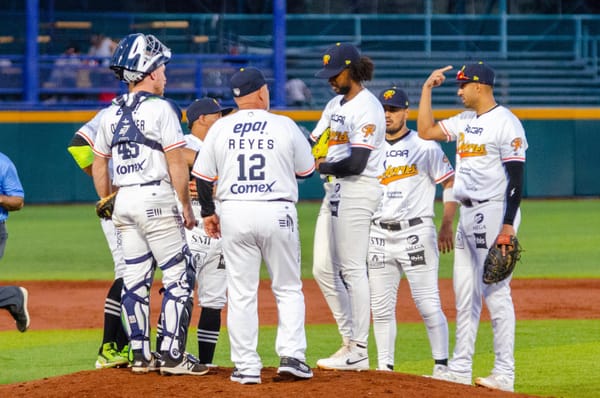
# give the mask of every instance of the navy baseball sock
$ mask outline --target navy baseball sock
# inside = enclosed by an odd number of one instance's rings
[[[434,360],[434,364],[438,365],[442,365],[447,366],[448,364],[448,359],[440,359],[438,360]]]
[[[120,346],[118,344],[118,336],[120,331],[124,334],[123,326],[121,320],[121,293],[123,285],[123,278],[119,278],[114,280],[112,285],[109,290],[105,300],[104,313],[104,319],[103,344],[110,342],[116,342],[118,347],[121,348],[124,344]]]
[[[202,308],[198,324],[197,336],[198,342],[199,362],[205,364],[209,364],[213,362],[214,354],[219,334],[221,322],[221,309],[207,308]]]

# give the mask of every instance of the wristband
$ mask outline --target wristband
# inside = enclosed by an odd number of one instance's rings
[[[443,201],[444,203],[449,202],[455,202],[457,201],[454,195],[452,186],[448,188],[445,188],[443,191]]]

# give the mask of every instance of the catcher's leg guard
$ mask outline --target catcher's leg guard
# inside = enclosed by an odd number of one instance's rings
[[[168,353],[173,360],[178,360],[185,351],[187,336],[187,332],[191,317],[193,306],[193,300],[191,295],[196,279],[196,268],[191,253],[188,246],[184,245],[181,252],[176,255],[160,267],[164,274],[176,270],[175,266],[179,265],[183,262],[185,269],[181,279],[164,287],[165,288],[162,306],[162,342],[159,350],[163,353]]]
[[[168,353],[172,359],[178,360],[185,351],[187,338],[187,333],[193,308],[193,299],[188,291],[183,290],[176,284],[166,288],[163,301],[162,310],[163,320],[162,325],[163,329],[161,334],[162,342],[160,349],[161,353]]]
[[[122,311],[123,322],[130,340],[131,350],[141,350],[145,359],[150,361],[150,351],[149,336],[150,332],[149,319],[149,290],[151,286],[153,273],[150,273],[145,279],[130,288],[124,287],[121,307]]]

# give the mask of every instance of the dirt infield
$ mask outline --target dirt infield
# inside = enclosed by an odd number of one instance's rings
[[[293,395],[305,397],[334,395],[347,397],[384,396],[425,397],[472,396],[482,397],[525,396],[491,391],[481,388],[457,385],[406,374],[377,372],[327,372],[315,370],[315,378],[307,382],[277,382],[275,369],[263,369],[261,386],[241,386],[227,380],[231,369],[221,369],[202,377],[185,376],[175,377],[162,377],[155,374],[135,376],[126,370],[83,371],[74,374],[22,383],[0,386],[0,397],[62,397],[66,396],[89,397],[103,396],[122,397],[140,396],[155,397],[225,396],[230,397],[277,397]],[[110,283],[97,281],[83,282],[43,282],[19,282],[30,291],[29,307],[32,320],[31,330],[85,328],[101,328],[104,298]],[[513,280],[512,287],[517,319],[585,319],[598,318],[597,304],[600,298],[600,280]],[[315,282],[307,279],[304,284],[308,324],[333,323],[333,319]],[[259,295],[260,325],[273,325],[277,323],[277,310],[267,281],[261,283]],[[398,306],[397,316],[398,322],[419,322],[420,317],[412,302],[406,280],[399,291],[398,303],[408,303]],[[449,320],[455,320],[454,299],[450,280],[440,280],[440,289],[444,310]],[[152,313],[158,314],[160,303],[158,292],[161,283],[156,283],[151,293]],[[4,310],[0,316],[0,330],[14,330],[14,322]],[[488,321],[489,317],[485,309],[481,318]],[[195,308],[194,320],[199,311]]]

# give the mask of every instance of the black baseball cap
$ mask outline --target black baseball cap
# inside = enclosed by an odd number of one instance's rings
[[[358,63],[360,60],[360,54],[358,50],[354,45],[347,43],[336,43],[336,44],[328,48],[322,57],[323,68],[315,74],[316,77],[328,79],[337,75],[350,65]]]
[[[382,105],[405,109],[409,107],[409,100],[407,95],[405,91],[395,86],[385,89],[379,94],[378,98]]]
[[[460,84],[470,82],[475,82],[484,84],[494,86],[495,78],[495,74],[493,70],[481,61],[477,63],[463,65],[457,74],[456,78],[456,82]]]
[[[201,115],[220,113],[224,116],[230,113],[234,108],[228,107],[222,108],[218,101],[214,98],[206,97],[207,98],[198,99],[193,102],[188,108],[186,113],[187,117],[188,128],[192,129],[193,122],[197,120]]]
[[[258,90],[267,83],[262,72],[258,69],[254,67],[243,67],[231,77],[230,84],[234,97],[242,97]]]

